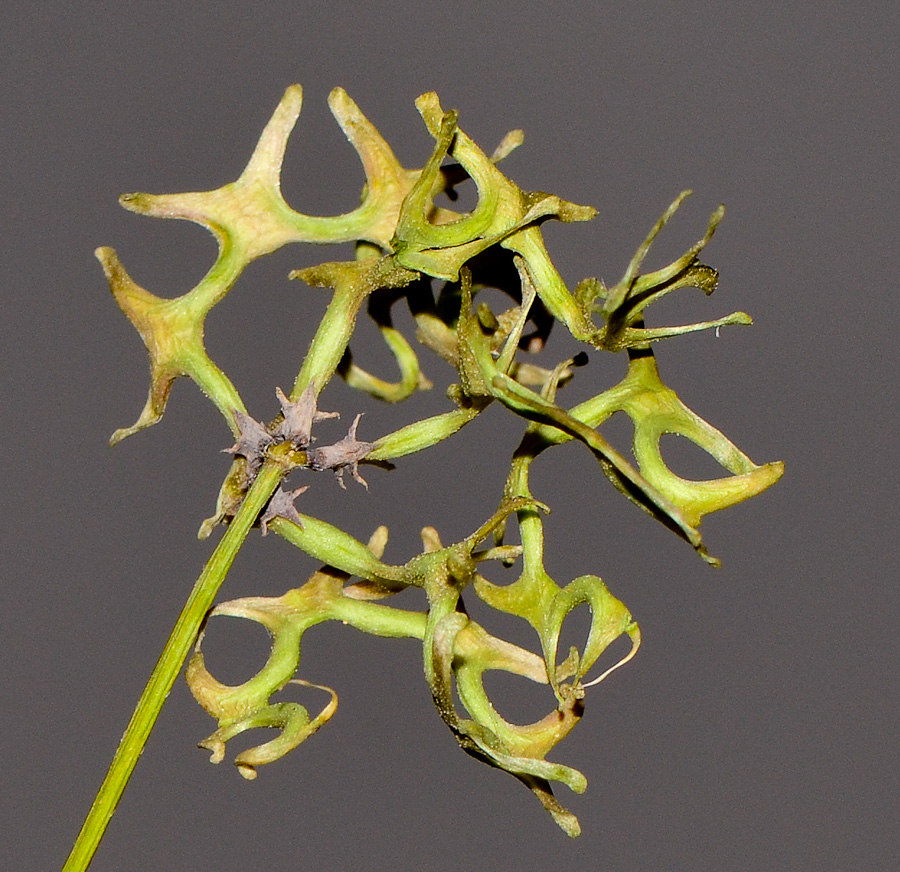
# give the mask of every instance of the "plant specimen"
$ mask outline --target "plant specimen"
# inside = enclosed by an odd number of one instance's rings
[[[569,290],[554,267],[541,237],[543,221],[589,221],[596,211],[544,193],[521,191],[497,166],[523,139],[513,130],[489,156],[459,128],[457,113],[443,110],[434,92],[415,103],[435,146],[420,170],[401,167],[390,147],[341,88],[330,93],[330,110],[361,159],[366,179],[359,207],[336,217],[306,216],[287,206],[279,187],[286,141],[301,111],[302,89],[293,85],[285,93],[240,179],[213,191],[168,195],[124,194],[122,205],[144,215],[192,220],[208,228],[219,242],[218,258],[197,287],[175,299],[159,298],[133,282],[110,247],[96,251],[118,304],[138,330],[149,352],[151,380],[147,403],[135,424],[112,435],[113,444],[161,420],[172,384],[180,375],[193,379],[220,411],[233,439],[231,467],[220,490],[215,512],[200,528],[201,539],[224,529],[171,634],[65,869],[86,869],[166,697],[185,660],[191,692],[218,724],[202,744],[219,763],[231,738],[251,728],[271,728],[276,737],[237,755],[234,763],[247,779],[297,746],[333,717],[337,694],[315,716],[297,702],[271,702],[272,696],[296,679],[304,630],[333,619],[373,635],[420,640],[424,673],[439,714],[465,752],[521,780],[570,837],[581,832],[577,820],[554,796],[551,781],[583,792],[585,776],[546,757],[584,715],[587,690],[633,656],[641,642],[638,624],[598,577],[587,574],[560,586],[543,568],[545,504],[530,491],[530,466],[547,450],[576,439],[620,492],[691,545],[702,559],[714,565],[698,531],[703,516],[758,494],[782,476],[781,463],[755,464],[721,433],[686,407],[660,377],[653,344],[689,332],[751,323],[744,312],[684,326],[647,327],[645,309],[681,287],[713,292],[718,273],[698,260],[724,213],[716,209],[702,238],[673,263],[652,272],[640,272],[652,243],[687,194],[680,195],[651,229],[619,282],[610,287],[591,277]],[[495,403],[521,422],[521,440],[510,461],[507,482],[491,517],[472,518],[470,536],[447,546],[431,526],[421,531],[422,550],[400,565],[383,562],[388,530],[379,525],[366,544],[316,516],[310,472],[333,471],[341,487],[368,486],[360,469],[367,464],[402,468],[402,458],[450,438]],[[294,242],[356,244],[355,259],[298,270],[291,277],[332,292],[331,300],[288,392],[273,385],[273,407],[253,415],[204,348],[204,320],[253,260]],[[390,404],[431,386],[421,370],[415,343],[445,361],[457,374],[440,412],[381,435],[364,434],[358,414],[341,440],[325,445],[320,422],[337,416],[323,395],[333,376]],[[236,554],[253,527],[282,537],[323,564],[305,584],[278,597],[253,597],[212,605]],[[207,620],[212,615],[238,616],[262,624],[272,636],[271,657],[252,679],[238,686],[225,686],[207,671],[201,647]],[[504,670],[548,687],[550,710],[542,720],[525,726],[509,723],[496,712],[482,682],[487,670]],[[670,432],[688,438],[715,458],[727,474],[709,481],[685,480],[668,469],[660,453],[659,438]],[[364,305],[394,357],[401,376],[395,383],[365,371],[353,359],[349,346]],[[571,408],[557,398],[595,353],[627,355],[626,377]],[[536,653],[493,636],[468,616],[464,595],[528,622],[537,636]],[[528,361],[528,355],[543,348],[556,321],[586,348],[548,368]],[[584,648],[559,651],[560,629],[571,610],[586,603],[592,623]],[[619,411],[630,417],[634,432],[631,457],[618,452],[602,434],[602,424]],[[470,179],[478,190],[471,212],[453,211],[435,200]],[[630,652],[615,666],[589,679],[589,672],[609,645],[623,635],[631,641]],[[394,608],[384,601],[411,587],[425,592],[426,610]],[[416,326],[415,337],[404,336],[391,317],[396,305],[407,305]],[[491,582],[479,569],[490,560],[517,577],[505,585]],[[509,308],[496,312],[478,295],[487,287],[509,296]],[[518,545],[505,541],[508,525],[516,524]],[[300,475],[306,483],[293,487],[284,482]]]

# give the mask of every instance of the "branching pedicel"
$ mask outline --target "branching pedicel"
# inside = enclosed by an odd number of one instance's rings
[[[311,217],[292,210],[281,197],[279,179],[285,145],[301,109],[301,88],[288,88],[241,178],[215,191],[169,195],[125,194],[121,204],[145,215],[192,220],[207,227],[219,239],[219,258],[198,286],[178,299],[162,300],[134,284],[109,248],[97,250],[117,302],[139,331],[150,353],[151,387],[145,408],[134,426],[115,432],[112,443],[160,421],[173,379],[189,375],[219,408],[235,439],[232,468],[220,491],[216,513],[200,529],[203,538],[222,522],[229,527],[204,574],[160,664],[170,685],[211,602],[241,541],[254,523],[278,534],[324,564],[304,585],[277,598],[248,598],[220,604],[210,614],[240,616],[263,624],[274,638],[270,660],[252,680],[233,688],[220,683],[205,669],[199,636],[186,673],[193,694],[218,722],[218,729],[202,743],[220,762],[228,739],[255,726],[275,728],[277,738],[238,755],[236,762],[245,778],[297,746],[334,714],[336,695],[315,718],[300,704],[268,700],[294,678],[303,631],[325,620],[339,620],[371,634],[422,640],[425,675],[440,715],[466,752],[513,775],[533,791],[566,834],[578,835],[579,823],[554,797],[550,783],[556,780],[581,793],[587,782],[580,772],[545,758],[583,715],[586,689],[612,671],[588,681],[585,676],[606,648],[623,633],[631,639],[631,659],[641,641],[638,625],[597,576],[582,576],[561,587],[543,569],[542,505],[529,492],[529,467],[542,452],[571,439],[583,442],[614,487],[689,543],[710,564],[698,527],[703,516],[758,494],[782,476],[781,463],[756,465],[722,434],[687,408],[660,379],[651,343],[689,332],[751,322],[744,312],[685,326],[646,327],[646,307],[672,291],[690,286],[712,294],[718,273],[697,259],[723,215],[721,207],[712,215],[705,235],[681,257],[663,269],[640,273],[647,250],[687,194],[681,194],[657,222],[614,287],[587,278],[570,292],[543,247],[541,224],[552,217],[565,222],[590,220],[596,211],[543,193],[522,192],[496,165],[522,141],[521,131],[510,132],[490,158],[458,126],[457,113],[443,111],[435,94],[424,94],[416,104],[435,145],[422,170],[403,169],[385,141],[341,88],[329,95],[330,110],[361,158],[367,181],[359,208],[337,217]],[[379,526],[366,546],[329,523],[301,513],[293,502],[307,487],[284,491],[280,481],[294,469],[347,471],[362,485],[358,463],[388,463],[449,438],[495,401],[523,420],[523,434],[495,513],[463,541],[445,547],[434,528],[422,530],[423,551],[401,566],[381,562],[388,531]],[[324,263],[292,274],[313,286],[331,289],[333,296],[288,396],[276,390],[282,413],[269,424],[251,417],[233,384],[209,358],[203,344],[204,319],[252,260],[291,242],[334,243],[356,242],[356,261]],[[316,400],[336,372],[351,385],[391,403],[429,387],[412,344],[392,323],[391,308],[402,301],[416,319],[416,340],[455,368],[459,381],[447,392],[453,408],[367,442],[357,440],[358,415],[343,441],[315,446],[314,423],[336,414],[319,412]],[[520,355],[542,347],[555,320],[591,350],[628,354],[627,376],[573,409],[557,403],[558,390],[587,359],[583,353],[548,370],[521,360]],[[496,668],[550,686],[554,706],[543,720],[526,726],[510,724],[495,711],[483,687],[483,673]],[[364,302],[396,360],[401,378],[393,384],[358,368],[348,347]],[[489,606],[527,620],[540,640],[540,656],[492,636],[468,617],[461,596],[469,588]],[[658,446],[664,433],[679,433],[712,455],[729,474],[713,481],[688,481],[668,470]],[[593,621],[584,650],[557,651],[563,619],[579,604],[589,604]],[[620,410],[634,422],[633,462],[615,450],[597,428]],[[478,203],[468,214],[437,207],[434,199],[468,178],[477,185]],[[429,603],[424,613],[395,609],[378,602],[410,587],[422,588]],[[517,581],[497,587],[478,572],[486,560],[522,563]],[[497,287],[512,299],[509,310],[497,314],[476,298],[482,287]],[[508,519],[518,523],[521,546],[502,544]],[[456,709],[454,686],[466,712]]]

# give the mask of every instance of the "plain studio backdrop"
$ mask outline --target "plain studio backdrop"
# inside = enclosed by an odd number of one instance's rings
[[[190,381],[177,381],[164,422],[110,450],[108,434],[136,419],[148,388],[145,349],[111,298],[92,250],[112,244],[138,283],[163,297],[185,293],[213,262],[215,243],[201,227],[131,215],[116,205],[120,192],[206,190],[236,179],[287,84],[302,83],[306,100],[284,164],[286,200],[308,214],[338,214],[357,203],[363,173],[325,106],[330,88],[343,85],[408,166],[421,166],[432,148],[412,101],[432,88],[487,150],[512,128],[525,128],[526,142],[502,166],[525,190],[545,190],[600,209],[592,223],[545,226],[546,245],[569,286],[588,275],[615,282],[654,220],[682,188],[696,192],[661,237],[649,266],[665,264],[701,235],[710,212],[723,201],[728,213],[703,258],[722,272],[715,296],[685,290],[662,306],[655,323],[683,323],[748,310],[756,324],[669,341],[658,352],[663,379],[758,462],[785,460],[785,479],[757,499],[706,519],[704,537],[724,566],[717,572],[614,492],[579,445],[553,452],[536,467],[534,493],[555,509],[548,521],[548,569],[559,582],[597,572],[640,622],[646,642],[635,661],[590,692],[585,719],[551,757],[582,769],[590,781],[585,795],[557,794],[579,816],[585,834],[569,841],[519,783],[464,756],[432,707],[416,646],[328,625],[305,636],[302,676],[338,689],[337,716],[307,743],[248,783],[194,747],[214,726],[179,678],[92,868],[107,870],[662,870],[894,870],[900,865],[898,750],[897,433],[900,111],[900,11],[895,3],[235,3],[7,3],[2,14],[0,174],[3,486],[2,757],[2,869],[49,871],[61,866],[171,625],[214,542],[195,539],[228,465],[226,427]],[[403,562],[416,550],[418,527],[433,523],[449,543],[472,531],[496,503],[516,433],[496,409],[454,439],[387,472],[369,469],[370,491],[317,478],[314,511],[364,538],[381,522],[393,530],[387,557]],[[350,250],[291,246],[253,264],[207,322],[208,346],[259,418],[275,414],[274,386],[289,386],[327,295],[286,278],[290,269],[348,255]],[[252,534],[219,598],[279,593],[300,583],[316,565],[280,540]],[[445,408],[446,366],[422,354],[437,387],[408,408],[387,409],[335,382],[324,407],[363,412],[362,438]],[[220,619],[209,642],[219,676],[234,683],[256,670],[268,648],[261,630]],[[547,701],[499,679],[494,690],[511,717],[533,716]],[[585,392],[617,381],[622,363],[601,355],[578,377]],[[374,330],[366,327],[354,349],[361,364],[392,372]],[[685,474],[710,472],[689,453],[671,459]]]

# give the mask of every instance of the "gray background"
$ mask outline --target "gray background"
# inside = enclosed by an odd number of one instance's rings
[[[363,176],[324,103],[331,87],[343,84],[408,166],[420,166],[431,148],[412,101],[431,88],[487,149],[512,127],[525,127],[527,142],[503,167],[524,188],[552,191],[601,210],[591,224],[546,227],[547,245],[568,283],[593,274],[615,282],[647,228],[680,189],[696,190],[650,259],[658,267],[695,240],[720,200],[730,211],[704,258],[722,271],[720,289],[710,301],[691,291],[663,306],[654,323],[696,320],[747,309],[756,325],[667,343],[658,353],[664,380],[759,462],[783,458],[788,474],[772,491],[705,522],[706,540],[725,565],[718,573],[612,491],[579,445],[553,452],[535,472],[534,493],[551,504],[548,569],[560,581],[597,571],[640,621],[646,642],[637,659],[590,694],[586,719],[552,756],[587,773],[588,793],[558,795],[580,817],[585,835],[570,842],[517,782],[462,755],[431,706],[415,644],[374,639],[331,625],[308,635],[302,675],[337,688],[342,702],[332,723],[250,785],[194,747],[213,727],[179,680],[92,868],[98,870],[355,869],[892,870],[898,866],[897,494],[896,431],[900,11],[895,3],[333,3],[7,4],[3,14],[2,89],[2,418],[6,481],[3,490],[2,869],[53,870],[62,863],[163,641],[212,544],[194,539],[227,467],[228,434],[214,410],[185,379],[176,383],[164,422],[110,450],[107,435],[136,419],[146,393],[146,359],[138,337],[111,300],[92,250],[114,244],[136,281],[162,296],[184,293],[214,258],[214,243],[201,227],[133,216],[116,205],[119,192],[211,189],[237,177],[286,85],[301,82],[307,99],[283,171],[286,199],[302,211],[333,214],[353,207]],[[327,476],[314,481],[315,510],[363,538],[382,521],[394,530],[388,557],[402,561],[414,552],[421,523],[435,524],[449,542],[471,531],[496,502],[515,433],[494,410],[453,441],[343,492]],[[326,294],[285,280],[290,269],[349,253],[293,246],[252,265],[208,322],[208,346],[259,418],[275,413],[274,385],[289,386]],[[316,566],[280,540],[253,535],[227,582],[222,596],[283,593]],[[445,406],[446,367],[422,355],[438,387],[407,409],[384,409],[335,382],[325,407],[365,411],[364,438]],[[267,645],[263,632],[221,620],[208,644],[217,675],[237,682],[262,662]],[[510,717],[540,713],[547,699],[498,680],[493,687]],[[622,364],[611,357],[582,371],[570,397],[617,381]],[[355,345],[361,362],[390,371],[372,330]],[[705,474],[707,466],[673,453],[675,469]]]

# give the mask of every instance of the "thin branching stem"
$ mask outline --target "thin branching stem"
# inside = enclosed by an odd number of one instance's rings
[[[250,529],[282,478],[284,472],[276,463],[267,463],[263,467],[237,513],[198,578],[177,620],[170,636],[143,691],[106,775],[62,872],[82,872],[88,867],[127,785],[166,699],[197,636],[198,631]]]

